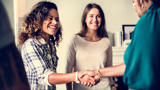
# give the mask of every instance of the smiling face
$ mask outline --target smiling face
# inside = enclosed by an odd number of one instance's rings
[[[99,10],[96,8],[92,8],[88,13],[86,17],[86,20],[85,21],[87,26],[87,30],[96,30],[100,27],[101,23],[101,16]]]
[[[47,19],[43,21],[42,30],[43,33],[42,34],[44,37],[44,34],[52,35],[56,35],[57,32],[60,26],[59,17],[58,13],[56,9],[50,9],[48,18]]]

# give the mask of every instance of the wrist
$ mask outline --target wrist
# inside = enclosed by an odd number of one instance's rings
[[[100,81],[102,79],[102,75],[100,71],[99,70],[98,68],[97,72],[100,78]]]
[[[76,83],[80,83],[79,79],[78,78],[78,70],[75,74],[75,81]]]

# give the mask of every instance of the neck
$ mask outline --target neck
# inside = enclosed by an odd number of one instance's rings
[[[97,32],[97,30],[88,30],[84,38],[85,40],[95,42],[96,41],[98,41],[102,38],[98,37]]]
[[[42,37],[43,37],[47,44],[49,44],[49,41],[50,35],[46,33],[42,33]]]
[[[91,32],[88,31],[85,36],[85,37],[90,38],[98,38],[97,32],[95,31],[89,31]]]

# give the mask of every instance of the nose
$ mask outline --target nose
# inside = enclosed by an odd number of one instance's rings
[[[133,7],[137,6],[135,5],[137,4],[133,3]]]
[[[57,22],[54,18],[52,21],[53,24],[57,24]]]
[[[95,15],[93,18],[93,21],[97,21],[97,17]]]

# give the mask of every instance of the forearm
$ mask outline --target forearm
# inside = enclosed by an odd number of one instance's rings
[[[60,73],[54,73],[50,74],[48,79],[50,84],[62,84],[71,82],[75,81],[75,75],[77,74],[73,73],[62,74]]]
[[[102,77],[108,77],[119,76],[123,76],[125,70],[125,66],[126,67],[124,63],[116,66],[114,66],[105,68],[99,69],[100,73],[101,73]]]

